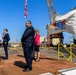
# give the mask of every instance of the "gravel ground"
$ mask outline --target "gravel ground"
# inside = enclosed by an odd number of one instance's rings
[[[41,55],[48,56],[46,57],[56,58],[57,60],[58,56],[58,51],[56,47],[52,47],[54,48],[40,48],[40,51]],[[21,50],[17,51],[19,50],[8,50],[9,54],[10,55],[16,53],[20,52],[18,53],[23,54],[22,48]],[[4,55],[3,56],[5,55],[3,48],[0,48],[0,56]],[[69,55],[67,52],[67,50],[66,52],[63,48],[62,51],[67,58]],[[73,57],[73,62],[76,63],[76,58]],[[73,50],[73,53],[76,54],[76,50]],[[61,59],[66,60],[62,57],[61,55]]]
[[[44,48],[40,50],[42,56],[43,55],[44,55],[48,57],[48,56],[54,58],[56,58],[57,60],[58,56],[58,51],[56,47],[52,48]],[[62,53],[68,58],[69,57],[69,53],[63,49],[61,49]],[[76,58],[73,57],[73,62],[76,63]],[[76,50],[73,50],[73,52],[76,56]],[[62,57],[59,58],[65,60],[64,57],[60,56]]]
[[[24,57],[23,58],[23,53],[22,48],[20,51],[17,47],[17,51],[16,49],[14,50],[15,49],[9,50],[8,49],[9,53],[9,58],[10,59],[6,60],[1,59],[0,64],[0,75],[38,75],[49,72],[52,73],[54,74],[52,75],[54,75],[58,74],[57,70],[59,70],[71,68],[76,66],[73,62],[69,62],[65,60],[58,60],[57,57],[58,52],[57,54],[57,48],[52,48],[54,49],[48,48],[44,48],[40,49],[41,57],[40,61],[39,62],[35,62],[33,59],[33,70],[29,72],[23,72],[25,64],[26,63]],[[0,56],[4,56],[4,52],[3,48],[0,48]],[[62,50],[64,53],[65,54],[68,56],[68,54],[63,50]],[[75,58],[74,61],[76,60]],[[62,57],[61,59],[63,59]]]

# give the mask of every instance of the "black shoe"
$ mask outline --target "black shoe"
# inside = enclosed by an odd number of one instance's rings
[[[6,60],[8,60],[8,58],[3,59]]]
[[[29,66],[26,65],[22,68],[26,68],[25,69]]]
[[[32,70],[32,68],[28,68],[24,70],[23,71],[23,72],[27,72]]]

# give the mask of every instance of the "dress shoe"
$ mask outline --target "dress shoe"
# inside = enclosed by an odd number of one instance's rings
[[[6,60],[8,60],[8,58],[3,59]]]
[[[32,68],[28,68],[24,70],[23,71],[23,72],[27,72],[32,70]]]
[[[25,69],[29,66],[26,65],[22,68],[26,68]]]

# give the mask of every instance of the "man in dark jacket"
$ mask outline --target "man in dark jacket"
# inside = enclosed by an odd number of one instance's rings
[[[32,54],[34,41],[35,30],[34,29],[32,26],[32,24],[30,20],[26,22],[26,28],[27,26],[26,30],[25,30],[23,35],[21,39],[23,49],[25,60],[26,58],[26,63],[25,70],[22,71],[26,72],[32,70]]]
[[[10,39],[8,32],[8,30],[6,29],[4,29],[4,32],[2,36],[3,40],[3,45],[6,57],[5,60],[9,59],[8,58],[8,51],[7,46],[8,48],[8,43]]]

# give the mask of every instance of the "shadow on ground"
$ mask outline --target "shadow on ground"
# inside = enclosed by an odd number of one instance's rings
[[[21,55],[17,55],[18,57],[22,57],[23,58],[25,56]]]
[[[0,56],[0,59],[4,59],[3,60],[7,58],[3,56]]]
[[[21,68],[25,68],[24,67],[26,64],[24,62],[20,61],[16,61],[15,60],[14,65]]]

